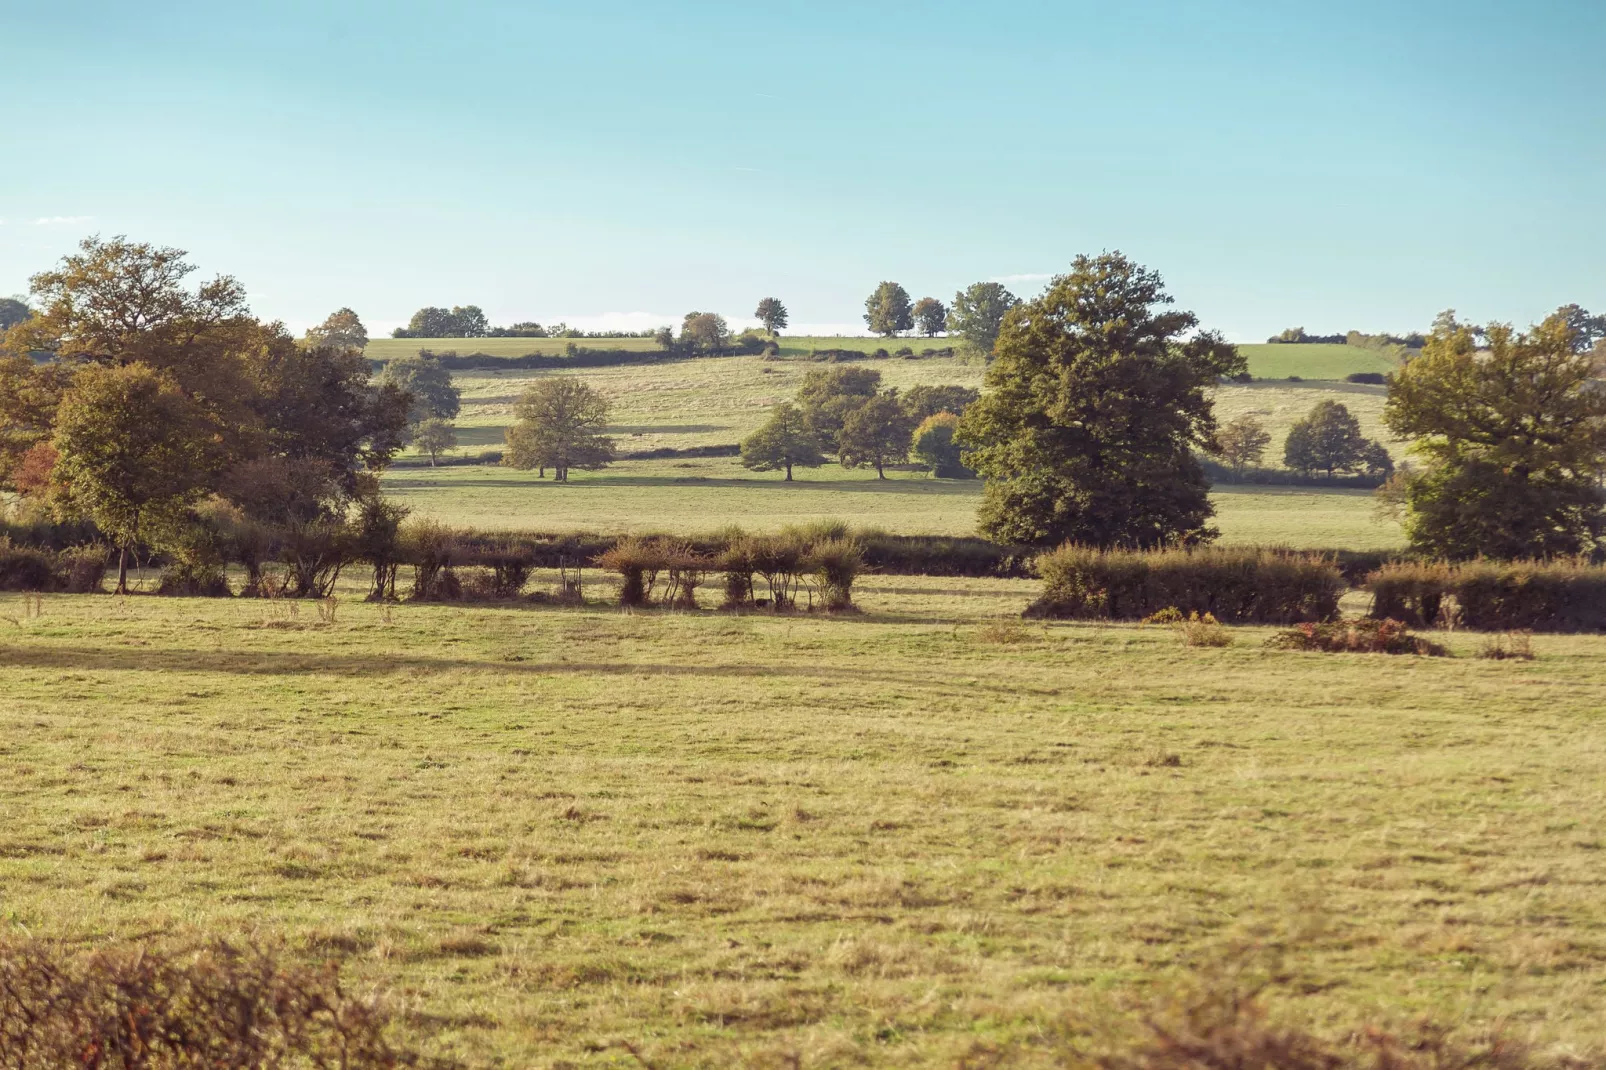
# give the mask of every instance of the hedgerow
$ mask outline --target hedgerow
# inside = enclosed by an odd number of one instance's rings
[[[1407,562],[1386,565],[1369,575],[1366,585],[1373,597],[1372,615],[1397,619],[1418,626],[1455,625],[1485,631],[1606,632],[1606,567],[1571,560],[1498,562],[1477,561],[1458,564]]]

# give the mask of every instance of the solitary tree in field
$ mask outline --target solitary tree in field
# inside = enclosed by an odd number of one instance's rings
[[[578,377],[558,376],[539,380],[527,390],[514,407],[515,423],[507,431],[503,464],[517,468],[553,468],[555,481],[566,483],[570,469],[593,470],[605,467],[614,457],[614,442],[603,435],[609,411],[608,399]]]
[[[883,281],[866,301],[865,321],[873,333],[887,337],[893,337],[914,327],[912,307],[908,293],[901,285],[890,281]]]
[[[773,335],[788,325],[788,312],[785,306],[778,298],[766,297],[759,302],[754,315],[764,326],[767,331]]]
[[[947,321],[948,331],[960,336],[974,348],[985,354],[993,353],[1005,315],[1020,303],[1019,299],[998,282],[978,282],[957,293],[949,307]]]
[[[947,329],[948,309],[942,302],[932,297],[923,297],[914,304],[912,312],[918,329],[926,338],[933,338]]]
[[[172,377],[138,362],[120,367],[88,367],[79,372],[58,409],[53,443],[58,455],[52,477],[76,507],[83,510],[119,548],[118,593],[127,593],[128,554],[166,525],[171,525],[206,492],[222,457],[213,426]]]
[[[366,329],[355,312],[349,308],[343,308],[331,314],[322,324],[308,330],[304,339],[308,346],[363,350],[369,342]]]
[[[1253,414],[1244,414],[1225,424],[1218,433],[1216,441],[1222,457],[1232,468],[1236,476],[1241,477],[1245,467],[1259,464],[1272,437]]]
[[[741,444],[741,462],[744,467],[757,471],[785,470],[785,481],[793,481],[793,467],[817,467],[824,463],[819,441],[809,426],[803,411],[790,403],[781,402],[772,409],[770,419]]]
[[[1077,258],[1069,274],[1055,278],[1047,292],[1004,322],[987,375],[988,391],[965,412],[958,436],[970,465],[988,480],[978,521],[983,535],[1008,544],[1051,545],[1070,540],[1094,545],[1146,547],[1212,538],[1208,479],[1192,451],[1213,445],[1217,429],[1210,395],[1220,378],[1244,370],[1243,356],[1213,332],[1194,333],[1198,320],[1192,313],[1172,310],[1160,277],[1115,252]]]
[[[457,447],[456,427],[448,420],[437,418],[430,418],[421,422],[414,432],[413,439],[415,446],[429,456],[432,467],[437,466],[439,457]]]
[[[874,466],[880,479],[885,479],[885,465],[906,461],[910,445],[914,422],[905,411],[894,389],[873,396],[847,414],[838,437],[838,455],[843,467],[851,469],[863,465]]]
[[[1287,466],[1304,472],[1325,471],[1329,477],[1338,472],[1352,472],[1362,467],[1367,441],[1361,433],[1359,422],[1342,403],[1327,399],[1317,403],[1306,418],[1292,424],[1285,444],[1284,459]]]
[[[1496,323],[1480,331],[1442,316],[1422,353],[1391,377],[1384,417],[1395,435],[1416,440],[1412,448],[1427,464],[1391,490],[1404,499],[1407,535],[1418,550],[1451,558],[1543,556],[1595,552],[1606,540],[1606,503],[1599,480],[1606,465],[1606,391],[1592,378],[1592,354],[1580,351],[1579,328],[1564,308],[1525,334]]]
[[[960,447],[954,437],[960,421],[958,416],[950,412],[938,412],[924,419],[914,431],[912,441],[912,454],[938,478],[959,479],[972,478],[976,475],[962,463]]]
[[[850,366],[835,366],[811,370],[805,375],[797,394],[797,403],[802,410],[809,427],[825,448],[835,452],[840,448],[839,436],[848,415],[878,393],[881,379],[880,372],[872,369]]]

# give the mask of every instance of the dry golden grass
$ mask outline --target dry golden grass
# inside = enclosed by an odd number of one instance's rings
[[[0,712],[0,917],[29,933],[109,944],[213,935],[284,939],[310,957],[343,957],[350,975],[389,991],[439,1049],[483,1066],[627,1065],[626,1039],[659,1065],[782,1064],[948,1065],[980,1044],[1044,1062],[1067,1014],[1164,984],[1246,940],[1283,949],[1292,976],[1269,996],[1275,1010],[1329,1030],[1426,1013],[1467,1029],[1502,1021],[1520,1039],[1585,1047],[1606,1041],[1606,913],[1601,894],[1606,803],[1606,639],[1535,636],[1533,662],[1476,660],[1481,636],[1448,635],[1458,660],[1291,654],[1262,649],[1263,628],[1225,649],[1183,648],[1167,628],[1007,622],[1035,595],[1033,583],[869,577],[855,593],[855,618],[359,604],[349,590],[331,620],[255,602],[47,596],[37,618],[0,603]]]

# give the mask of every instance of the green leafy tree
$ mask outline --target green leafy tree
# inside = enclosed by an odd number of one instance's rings
[[[1497,323],[1479,331],[1443,315],[1422,353],[1392,376],[1383,417],[1396,436],[1414,440],[1412,450],[1427,463],[1392,489],[1404,499],[1406,531],[1414,548],[1458,560],[1481,555],[1504,558],[1586,553],[1600,549],[1606,529],[1606,505],[1599,482],[1606,467],[1606,393],[1591,378],[1592,356],[1578,351],[1577,331],[1565,308],[1525,333]]]
[[[840,449],[839,436],[848,415],[878,393],[881,379],[880,371],[854,366],[833,366],[809,370],[800,385],[796,399],[811,429],[824,448],[837,453]]]
[[[1002,285],[996,282],[977,282],[956,294],[948,309],[947,326],[949,331],[960,336],[970,345],[982,353],[991,354],[994,350],[1005,317],[1009,311],[1021,304],[1020,300]]]
[[[912,312],[915,323],[920,333],[928,338],[933,338],[947,329],[948,309],[941,301],[931,297],[924,297],[915,302]]]
[[[731,333],[727,323],[723,317],[714,313],[691,312],[684,317],[679,342],[681,348],[690,353],[716,355],[724,352],[731,345]]]
[[[367,331],[357,314],[349,308],[342,308],[333,313],[321,324],[308,330],[304,342],[311,347],[364,350],[369,341]]]
[[[1594,315],[1577,304],[1569,304],[1559,308],[1555,315],[1562,319],[1572,333],[1572,348],[1575,353],[1586,353],[1598,344],[1606,340],[1606,315]]]
[[[960,445],[954,440],[961,418],[952,412],[938,412],[925,418],[913,432],[912,451],[915,458],[938,478],[963,479],[974,478],[975,473],[963,464]]]
[[[91,366],[79,372],[57,411],[53,444],[58,454],[52,475],[71,503],[88,515],[119,548],[118,593],[127,593],[128,554],[163,528],[176,525],[187,509],[206,494],[223,457],[209,419],[170,375],[137,363],[112,367]]]
[[[654,341],[664,352],[672,352],[676,346],[676,340],[672,327],[665,326],[657,329],[653,335]]]
[[[4,333],[14,326],[24,322],[30,318],[33,310],[21,299],[10,297],[0,298],[0,334]]]
[[[1285,443],[1284,461],[1287,466],[1303,472],[1325,471],[1329,478],[1338,472],[1353,472],[1363,467],[1367,441],[1362,434],[1358,421],[1343,404],[1329,399],[1324,399],[1316,404],[1306,418],[1292,424]]]
[[[1246,467],[1259,464],[1272,438],[1259,420],[1251,414],[1245,414],[1223,425],[1217,435],[1217,446],[1222,457],[1232,468],[1235,474],[1240,477]]]
[[[488,336],[489,326],[485,313],[477,306],[454,306],[450,313],[453,332],[452,337],[473,338],[482,338]]]
[[[884,280],[866,300],[865,322],[873,333],[890,338],[914,327],[912,307],[909,295],[900,284]]]
[[[838,456],[843,467],[851,469],[861,466],[875,467],[879,479],[885,479],[885,465],[904,462],[909,453],[914,422],[905,410],[895,390],[889,390],[870,398],[846,414],[838,440]]]
[[[790,403],[782,402],[773,407],[769,420],[741,444],[741,462],[744,467],[757,471],[785,471],[785,481],[793,481],[793,467],[819,467],[825,460],[820,445],[802,410]]]
[[[408,422],[411,429],[428,419],[454,420],[461,411],[461,390],[455,384],[451,373],[435,355],[421,352],[415,356],[399,358],[388,363],[380,377],[379,382],[410,393],[412,398]]]
[[[939,413],[947,413],[959,416],[972,404],[980,398],[980,392],[976,389],[954,384],[916,386],[903,395],[903,403],[907,412],[917,422]]]
[[[963,416],[958,436],[968,463],[987,479],[979,519],[983,535],[1008,544],[1052,545],[1069,540],[1093,545],[1148,547],[1213,538],[1207,476],[1192,451],[1213,446],[1217,429],[1210,397],[1219,379],[1244,370],[1244,358],[1214,332],[1196,332],[1196,316],[1172,309],[1160,277],[1115,252],[1095,257],[1078,256],[1070,273],[1056,278],[1045,294],[1005,321],[986,380],[989,389]]]
[[[560,376],[538,380],[523,395],[514,407],[515,423],[506,432],[507,449],[502,463],[514,468],[552,468],[557,482],[567,482],[570,469],[593,470],[603,468],[614,459],[614,442],[604,435],[610,408],[606,397],[578,377]]]
[[[1368,440],[1364,445],[1360,461],[1362,469],[1368,476],[1384,478],[1391,476],[1395,468],[1394,462],[1387,448],[1378,440]]]
[[[413,314],[405,328],[399,328],[392,333],[399,338],[443,338],[456,337],[456,324],[451,310],[436,306],[426,306]]]
[[[764,326],[767,331],[773,335],[778,334],[780,330],[788,326],[789,318],[788,311],[785,306],[778,298],[766,297],[759,302],[754,315]]]
[[[440,456],[456,448],[457,444],[456,430],[454,424],[447,420],[438,418],[430,418],[421,422],[416,429],[413,436],[414,445],[429,456],[432,467],[436,467]]]

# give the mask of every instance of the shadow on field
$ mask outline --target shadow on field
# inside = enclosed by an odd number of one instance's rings
[[[701,476],[604,476],[585,478],[577,477],[563,484],[533,479],[494,478],[473,480],[470,485],[456,479],[438,480],[414,476],[386,479],[386,487],[393,489],[427,489],[453,487],[528,489],[553,488],[575,493],[588,489],[603,490],[621,487],[660,487],[691,486],[749,491],[799,492],[809,490],[887,494],[954,495],[971,497],[979,493],[981,481],[920,479],[809,480],[801,475],[789,484],[779,477],[771,479],[748,479]]]
[[[754,679],[804,678],[938,689],[951,696],[961,689],[974,693],[1055,695],[1057,689],[982,682],[972,674],[946,677],[938,673],[865,670],[839,665],[820,666],[758,663],[722,665],[567,661],[515,662],[373,654],[350,655],[203,650],[104,649],[26,647],[0,649],[0,668],[125,672],[212,673],[253,676],[292,676],[318,674],[352,677],[368,677],[404,673],[439,673],[470,670],[517,676],[565,675],[648,676]]]

